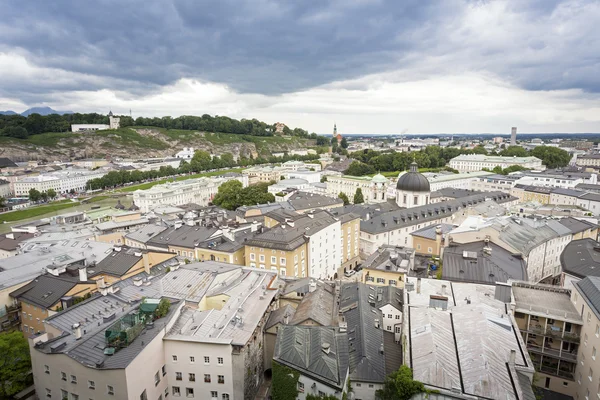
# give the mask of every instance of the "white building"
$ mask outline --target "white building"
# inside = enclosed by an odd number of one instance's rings
[[[193,158],[194,154],[194,148],[192,147],[186,148],[188,147],[184,147],[182,151],[178,152],[175,156],[176,158],[181,159],[189,159]]]
[[[387,201],[387,193],[389,182],[389,180],[379,173],[373,177],[357,177],[345,175],[346,176],[328,176],[327,182],[327,190],[330,195],[338,197],[339,193],[344,193],[352,203],[357,189],[361,189],[365,203],[379,203]]]
[[[268,187],[268,192],[275,195],[276,194],[282,192],[287,189],[306,190],[311,187],[310,183],[304,179],[284,179]]]
[[[199,178],[172,182],[153,186],[152,188],[144,190],[138,190],[133,193],[133,201],[139,207],[142,212],[148,212],[160,205],[167,205],[176,206],[194,203],[202,206],[206,206],[216,194],[220,185],[228,180],[224,178],[210,178],[203,177]]]
[[[308,275],[319,279],[326,279],[335,275],[340,267],[343,253],[342,249],[341,226],[340,220],[335,218],[330,215],[324,213],[317,213],[306,231],[309,240],[308,245],[308,264],[309,268]],[[322,217],[319,215],[327,215]]]
[[[110,125],[104,124],[72,124],[71,126],[72,132],[86,132],[102,130],[106,130],[110,129]]]
[[[424,175],[418,172],[416,161],[410,164],[410,171],[401,173],[396,184],[396,202],[399,206],[407,208],[426,205],[430,203],[430,193],[431,195],[430,183]]]
[[[470,172],[455,174],[433,174],[428,178],[430,185],[430,191],[437,191],[445,188],[464,189],[471,189],[472,182],[477,180],[477,179],[495,174],[485,171],[474,171]]]
[[[321,169],[321,165],[317,163],[317,164],[306,163],[302,161],[291,160],[281,164],[281,168],[291,171],[305,170],[309,170],[313,169],[316,171],[320,171]]]
[[[319,183],[321,179],[321,171],[313,171],[302,169],[301,170],[297,170],[283,173],[283,176],[287,179],[303,179],[311,183]]]
[[[540,159],[536,157],[515,157],[493,156],[478,154],[470,154],[468,155],[460,155],[449,161],[449,166],[461,172],[480,171],[484,168],[490,169],[491,170],[497,166],[499,166],[504,169],[514,165],[518,165],[528,169],[539,170],[544,170],[545,168]]]
[[[89,180],[103,177],[107,172],[103,170],[97,170],[93,171],[81,169],[66,169],[36,176],[21,178],[14,183],[14,188],[15,196],[23,197],[29,195],[29,190],[33,188],[41,192],[53,189],[58,194],[70,193],[70,191],[81,192],[86,190],[86,185]]]
[[[481,176],[472,181],[469,189],[473,190],[486,192],[501,191],[508,193],[510,193],[511,190],[516,184],[518,177],[510,175],[491,174],[491,175]]]

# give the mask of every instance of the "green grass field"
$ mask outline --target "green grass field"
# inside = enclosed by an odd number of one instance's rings
[[[77,202],[72,202],[67,200],[69,203],[63,202],[58,202],[47,205],[40,206],[36,206],[20,210],[8,212],[9,213],[0,214],[0,222],[3,221],[10,222],[33,218],[46,214],[74,207],[80,204]]]
[[[218,176],[230,172],[241,172],[242,168],[234,168],[232,169],[203,173],[189,175],[177,177],[175,180],[178,181],[203,177]],[[136,190],[145,190],[159,184],[166,183],[169,179],[164,179],[157,181],[149,182],[141,184],[129,186],[119,189],[115,190],[116,192],[120,192],[124,193],[128,192],[132,192]]]

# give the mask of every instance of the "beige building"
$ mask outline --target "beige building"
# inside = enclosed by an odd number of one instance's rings
[[[327,181],[327,191],[330,196],[337,197],[340,193],[344,193],[352,204],[357,189],[361,189],[365,203],[378,203],[387,201],[387,193],[389,180],[379,173],[373,177],[358,177],[345,175],[343,176],[328,176]]]
[[[308,276],[307,267],[306,269],[308,248],[307,243],[308,241],[303,232],[292,229],[287,230],[277,227],[245,242],[245,265],[256,268],[265,269],[276,271],[282,276],[297,277],[304,277]]]
[[[430,225],[411,233],[412,237],[413,247],[417,254],[428,255],[438,257],[442,256],[441,255],[444,244],[444,238],[455,226],[452,224],[441,224],[437,225]]]
[[[349,214],[340,215],[341,229],[341,239],[342,243],[341,254],[341,269],[345,272],[349,269],[353,269],[357,267],[360,260],[360,252],[359,248],[360,234],[360,216],[351,213]]]
[[[533,383],[537,386],[574,397],[577,390],[576,376],[577,357],[580,346],[583,320],[571,302],[569,291],[562,288],[545,285],[536,285],[515,281],[512,285],[512,304],[516,326],[519,330],[523,338],[537,374],[537,378]]]
[[[551,204],[551,196],[552,188],[548,188],[539,186],[528,186],[517,184],[510,190],[510,194],[518,198],[520,203],[535,202],[542,204]]]
[[[575,372],[576,390],[574,395],[575,399],[594,399],[600,395],[600,363],[598,359],[600,348],[600,277],[594,276],[590,276],[578,282],[574,283],[574,288],[571,293],[571,299],[583,321],[583,326],[581,330],[580,337],[581,342],[578,349],[577,358],[578,363]]]
[[[278,182],[281,178],[282,174],[288,171],[288,169],[280,167],[273,167],[268,166],[264,167],[253,167],[242,171],[242,174],[248,177],[248,184],[251,185],[258,183],[265,182],[272,182],[270,181]]]
[[[363,283],[380,286],[393,286],[399,288],[404,288],[406,277],[409,271],[414,267],[415,249],[385,245],[379,248],[364,261],[361,278]]]

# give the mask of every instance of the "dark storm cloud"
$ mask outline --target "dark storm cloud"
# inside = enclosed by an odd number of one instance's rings
[[[428,1],[342,0],[337,1],[305,0],[301,1],[237,0],[198,1],[194,0],[153,1],[149,0],[103,1],[60,0],[28,2],[10,0],[2,2],[3,16],[0,22],[0,52],[19,52],[37,66],[69,71],[79,74],[72,80],[33,82],[2,83],[1,95],[28,100],[55,91],[75,90],[118,89],[135,94],[146,93],[184,77],[227,84],[237,91],[274,94],[298,91],[334,81],[359,77],[372,73],[401,70],[403,79],[468,71],[488,71],[524,88],[536,90],[580,88],[587,91],[600,91],[600,47],[598,38],[588,35],[589,26],[581,25],[576,32],[559,33],[554,25],[537,28],[540,20],[551,19],[563,2],[546,0],[511,2],[508,8],[514,21],[496,35],[485,36],[488,28],[493,31],[496,26],[472,27],[457,26],[469,9],[493,7],[495,2],[459,0]],[[514,32],[524,35],[515,41]]]

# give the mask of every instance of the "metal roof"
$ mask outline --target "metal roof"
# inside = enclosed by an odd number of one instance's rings
[[[513,282],[512,287],[512,293],[516,306],[516,310],[526,314],[542,316],[578,324],[582,324],[582,320],[580,314],[570,300],[570,291],[566,289],[554,286],[538,284],[533,284],[525,282]]]
[[[135,231],[128,233],[125,237],[126,239],[133,240],[140,243],[146,243],[158,234],[166,230],[167,228],[163,226],[155,225],[148,225],[141,227]]]
[[[328,283],[320,281],[316,281],[316,286],[315,290],[306,294],[296,309],[294,316],[291,320],[290,324],[295,325],[301,324],[309,320],[311,320],[322,326],[327,326],[332,325],[334,308],[334,304],[336,300],[333,287]]]
[[[348,372],[348,338],[346,333],[339,332],[339,328],[327,327],[282,326],[279,330],[273,359],[277,362],[292,368],[319,381],[337,389],[343,392]]]
[[[296,310],[289,304],[284,305],[284,306],[270,312],[269,317],[264,327],[265,331],[270,328],[277,324],[281,323],[281,324],[285,323],[285,319],[288,318],[288,323],[292,319],[294,315]]]
[[[11,293],[11,297],[19,299],[46,309],[51,307],[57,303],[72,289],[78,284],[78,277],[73,277],[76,279],[69,279],[66,277],[59,277],[48,274],[37,277],[26,285]]]
[[[560,256],[562,270],[567,273],[583,279],[588,276],[600,276],[600,244],[591,238],[584,238],[586,239],[574,240],[567,244]]]
[[[506,282],[510,279],[517,280],[527,280],[527,273],[526,264],[521,255],[514,254],[493,243],[485,243],[480,241],[463,244],[454,244],[444,249],[443,258],[442,278],[453,281],[489,284],[494,284],[497,282]],[[487,247],[491,253],[487,254],[483,247]]]
[[[146,243],[149,245],[166,248],[169,246],[174,246],[192,249],[199,243],[208,239],[214,235],[220,229],[200,226],[193,226],[183,225],[178,227],[174,227],[164,231],[153,237]]]
[[[416,236],[432,240],[436,240],[436,231],[439,226],[441,230],[441,234],[445,234],[451,231],[456,225],[442,223],[438,225],[430,225],[410,233],[412,236]]]
[[[594,276],[590,276],[578,282],[574,283],[575,286],[585,298],[595,314],[598,319],[600,319],[600,277]]]

